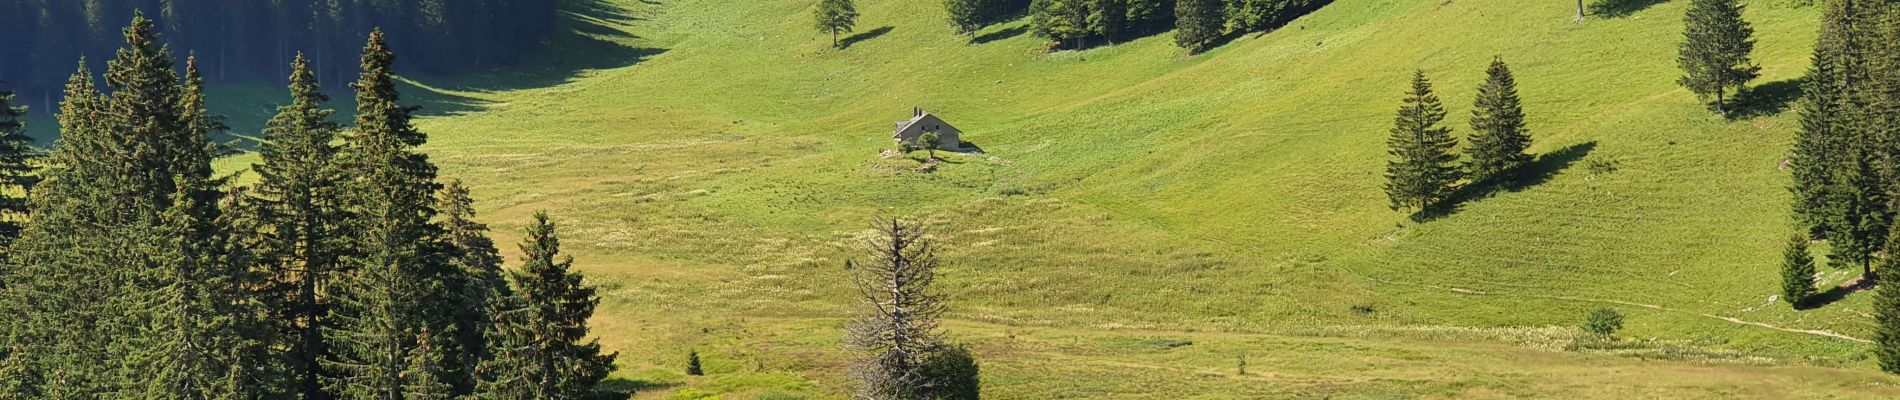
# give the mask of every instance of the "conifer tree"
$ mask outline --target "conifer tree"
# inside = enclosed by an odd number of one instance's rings
[[[465,353],[454,360],[457,364],[450,372],[452,380],[448,382],[456,388],[457,393],[471,393],[474,389],[473,372],[480,360],[489,357],[485,335],[491,329],[493,321],[487,307],[492,300],[510,292],[501,269],[503,261],[488,234],[488,226],[475,221],[476,211],[469,190],[456,179],[443,188],[437,200],[442,219],[439,223],[446,234],[448,261],[459,273],[449,282],[448,293],[456,298],[453,339]]]
[[[259,152],[262,162],[251,167],[258,175],[253,206],[259,226],[261,267],[270,276],[262,294],[272,301],[270,314],[284,336],[282,360],[294,375],[296,396],[307,399],[328,398],[323,387],[321,361],[328,352],[322,331],[332,322],[328,317],[328,304],[333,294],[326,289],[342,276],[339,259],[345,251],[341,223],[345,216],[339,203],[341,184],[335,158],[337,150],[331,143],[342,127],[330,119],[335,112],[324,105],[330,99],[324,95],[307,58],[299,54],[293,63],[290,79],[291,103],[280,108],[265,127]]]
[[[1175,13],[1176,17],[1176,33],[1175,42],[1180,47],[1196,54],[1206,50],[1223,34],[1225,25],[1224,8],[1221,0],[1177,0]]]
[[[1900,284],[1882,284],[1877,287],[1872,307],[1875,315],[1876,329],[1873,350],[1877,357],[1878,364],[1882,370],[1891,373],[1900,374]]]
[[[984,19],[984,0],[944,0],[945,8],[949,21],[959,34],[972,35],[983,27]]]
[[[1457,143],[1448,129],[1440,125],[1447,114],[1422,70],[1417,70],[1412,81],[1412,88],[1399,111],[1388,142],[1389,153],[1394,159],[1389,162],[1386,175],[1388,182],[1385,188],[1394,210],[1423,210],[1433,206],[1450,196],[1459,177],[1459,172],[1453,164],[1458,157],[1452,152]]]
[[[1678,82],[1704,99],[1713,94],[1715,101],[1712,106],[1717,112],[1726,115],[1725,95],[1730,88],[1740,89],[1759,75],[1759,68],[1749,60],[1754,46],[1753,29],[1742,17],[1743,6],[1738,0],[1691,0],[1685,19],[1685,40],[1682,44],[1678,61],[1685,75]]]
[[[1056,42],[1058,46],[1066,46],[1072,48],[1082,48],[1090,31],[1086,0],[1036,0],[1030,5],[1031,21],[1031,28],[1036,35]]]
[[[213,216],[203,215],[207,207],[199,205],[195,197],[205,182],[188,180],[183,182],[160,226],[147,243],[158,247],[150,251],[158,256],[148,270],[158,287],[132,303],[149,317],[149,324],[142,329],[145,334],[131,360],[141,370],[151,374],[139,387],[131,388],[138,398],[161,399],[218,399],[254,397],[263,393],[241,393],[243,389],[255,389],[258,385],[244,375],[247,371],[240,361],[240,350],[251,345],[244,342],[239,310],[233,309],[240,301],[236,289],[244,283],[237,281],[241,276],[221,253],[216,236],[223,235]]]
[[[1813,258],[1809,253],[1808,244],[1808,238],[1803,234],[1795,234],[1790,240],[1784,254],[1784,261],[1782,267],[1783,296],[1785,301],[1797,308],[1801,307],[1816,294],[1815,283],[1815,275],[1816,271]]]
[[[1107,39],[1111,43],[1122,36],[1125,31],[1129,29],[1127,0],[1087,0],[1087,10],[1086,23],[1089,34]]]
[[[858,13],[852,0],[820,0],[814,12],[814,18],[817,29],[823,32],[828,32],[832,35],[834,49],[841,47],[840,34],[853,31]]]
[[[1843,156],[1845,160],[1833,171],[1831,187],[1826,191],[1833,207],[1828,210],[1828,236],[1834,261],[1844,267],[1861,266],[1865,280],[1874,278],[1873,264],[1876,252],[1887,242],[1890,218],[1886,211],[1887,185],[1880,177],[1879,168],[1867,144],[1851,146]]]
[[[38,181],[32,161],[38,155],[32,147],[33,140],[27,136],[24,118],[27,108],[16,104],[16,94],[0,85],[0,247],[6,246],[19,236],[28,212],[28,193]]]
[[[426,156],[415,151],[427,138],[410,123],[415,108],[401,106],[392,68],[395,58],[380,30],[372,33],[363,53],[361,77],[352,86],[357,92],[357,118],[354,130],[345,133],[339,155],[339,168],[352,179],[344,184],[345,228],[353,230],[352,251],[340,258],[354,276],[341,284],[332,316],[338,323],[325,334],[334,351],[333,361],[323,364],[338,375],[330,379],[329,389],[346,398],[385,398],[402,395],[418,377],[403,376],[417,342],[416,333],[423,329],[441,333],[450,330],[459,296],[443,296],[461,272],[449,265],[444,256],[441,227],[434,224],[435,169]],[[450,366],[440,369],[454,375],[462,350],[451,341],[438,341],[432,351],[442,352]],[[433,378],[450,383],[459,377],[449,376]]]
[[[925,362],[943,346],[938,320],[945,310],[945,305],[932,287],[938,262],[933,252],[932,244],[921,227],[893,219],[873,224],[878,236],[866,243],[868,252],[875,258],[871,263],[847,262],[847,269],[853,272],[860,298],[860,313],[847,328],[847,345],[862,355],[851,367],[851,374],[857,385],[857,398],[885,400],[906,399],[923,395],[929,386],[931,377],[924,371]]]
[[[1859,136],[1852,133],[1855,108],[1850,102],[1855,94],[1850,92],[1857,73],[1859,51],[1854,39],[1852,1],[1828,1],[1822,17],[1823,23],[1815,48],[1810,69],[1802,84],[1803,95],[1799,107],[1800,128],[1790,158],[1792,170],[1795,219],[1812,235],[1819,236],[1827,233],[1829,210],[1838,208],[1826,191],[1834,184],[1831,179],[1835,170],[1842,168],[1848,142]]]
[[[1479,88],[1470,123],[1473,130],[1468,149],[1467,172],[1474,182],[1489,182],[1517,172],[1531,161],[1531,156],[1526,153],[1531,141],[1525,126],[1525,117],[1521,102],[1518,96],[1514,77],[1508,66],[1500,59],[1494,59],[1487,71],[1488,80]]]
[[[260,340],[254,317],[258,310],[242,290],[254,284],[248,271],[248,256],[242,246],[234,246],[231,225],[220,207],[223,193],[213,186],[220,184],[211,178],[210,162],[217,150],[206,138],[221,127],[218,117],[211,115],[205,105],[204,82],[195,58],[188,58],[178,106],[180,129],[162,143],[173,151],[171,160],[161,162],[180,174],[167,185],[176,188],[155,226],[132,230],[136,242],[152,247],[142,250],[146,264],[137,266],[136,294],[128,302],[135,319],[145,323],[136,335],[124,339],[130,343],[129,371],[139,384],[129,391],[143,398],[184,399],[250,398],[266,395],[265,382],[270,377],[260,357],[266,345]]]
[[[51,178],[33,199],[33,221],[10,250],[7,268],[0,269],[6,290],[0,290],[6,312],[0,314],[9,328],[9,366],[26,374],[0,376],[10,392],[38,394],[47,398],[61,398],[99,392],[99,387],[71,382],[67,376],[111,376],[112,370],[105,351],[105,341],[78,340],[74,338],[106,338],[112,331],[98,323],[85,323],[81,320],[113,321],[111,301],[120,297],[118,282],[104,267],[81,259],[107,254],[95,240],[108,231],[96,222],[103,210],[94,206],[111,196],[102,170],[104,159],[113,144],[104,140],[104,100],[83,58],[77,71],[68,82],[59,109],[60,138],[46,174]]]
[[[235,278],[207,265],[224,258],[215,234],[193,234],[173,239],[166,219],[183,195],[198,225],[216,221],[216,192],[209,168],[212,147],[205,136],[216,129],[215,119],[203,108],[202,83],[194,64],[187,64],[188,82],[182,82],[153,22],[138,15],[123,32],[125,45],[108,65],[105,75],[111,95],[102,97],[82,64],[61,110],[62,146],[54,154],[49,182],[34,199],[33,224],[23,233],[10,254],[17,274],[42,278],[16,281],[34,304],[24,311],[33,326],[34,353],[50,397],[55,389],[74,396],[138,397],[188,397],[208,393],[194,389],[218,382],[229,388],[238,384],[229,368],[211,368],[206,365],[232,365],[228,352],[242,346],[220,344],[215,352],[175,351],[207,331],[227,324],[235,313],[224,294]],[[178,287],[181,265],[204,281]],[[154,244],[189,242],[190,257],[181,256],[181,247]],[[153,374],[153,368],[184,368],[169,374]]]
[[[481,379],[477,396],[486,399],[582,399],[597,395],[597,385],[611,372],[617,353],[603,355],[597,340],[589,340],[587,320],[592,316],[600,300],[594,288],[585,284],[583,277],[572,269],[572,258],[561,254],[555,226],[543,211],[526,230],[527,237],[521,247],[523,264],[519,272],[512,275],[512,291],[495,306],[494,358],[484,361],[480,369]]]
[[[700,357],[696,350],[690,351],[686,368],[686,374],[690,376],[702,376],[704,373]]]

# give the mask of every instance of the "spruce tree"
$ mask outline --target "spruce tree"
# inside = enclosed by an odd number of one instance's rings
[[[828,32],[832,35],[834,49],[841,47],[840,34],[853,31],[856,19],[859,15],[852,0],[820,0],[814,12],[815,27],[822,32]]]
[[[1887,185],[1881,178],[1878,164],[1867,144],[1853,146],[1842,156],[1846,159],[1832,171],[1832,183],[1826,192],[1832,205],[1827,214],[1829,228],[1827,235],[1833,254],[1832,260],[1842,267],[1862,267],[1865,280],[1874,278],[1873,264],[1876,252],[1887,242],[1890,219],[1887,209]]]
[[[1221,0],[1177,0],[1175,12],[1176,20],[1176,32],[1175,41],[1178,46],[1195,54],[1205,51],[1223,34],[1225,25],[1224,8]]]
[[[339,169],[352,179],[344,183],[345,229],[352,230],[351,251],[339,259],[355,277],[342,281],[332,316],[338,323],[325,334],[335,356],[323,365],[337,375],[330,378],[329,389],[345,398],[399,398],[420,377],[404,376],[420,330],[443,332],[453,329],[451,318],[459,304],[457,296],[444,296],[460,273],[446,261],[440,225],[434,224],[435,167],[415,149],[427,140],[411,123],[414,108],[402,106],[393,75],[394,57],[381,31],[374,31],[364,49],[361,76],[351,87],[357,91],[357,117],[354,129],[345,133],[339,155]],[[463,351],[452,341],[438,341],[434,348],[450,366],[439,369],[453,375]],[[447,376],[431,378],[450,383],[460,377]]]
[[[1856,94],[1850,92],[1856,79],[1860,56],[1854,38],[1852,1],[1828,1],[1822,17],[1823,23],[1815,48],[1811,66],[1803,83],[1799,109],[1800,129],[1790,156],[1792,171],[1795,219],[1813,236],[1822,236],[1828,231],[1828,210],[1838,208],[1827,191],[1833,184],[1833,171],[1842,167],[1848,142],[1859,136],[1851,132],[1856,107],[1851,102]]]
[[[1468,149],[1467,172],[1474,182],[1489,182],[1517,172],[1531,161],[1532,157],[1526,153],[1531,141],[1525,126],[1525,115],[1517,91],[1514,77],[1508,66],[1500,59],[1494,59],[1487,71],[1487,81],[1479,88],[1470,123],[1473,131]]]
[[[893,219],[873,224],[878,236],[865,243],[873,262],[865,263],[847,262],[846,269],[851,271],[860,296],[859,314],[847,328],[847,345],[861,355],[851,368],[851,375],[856,382],[858,398],[885,400],[906,399],[923,395],[929,386],[931,377],[925,372],[926,361],[944,346],[938,322],[946,307],[933,287],[938,263],[931,243],[922,227]]]
[[[1031,29],[1036,35],[1056,42],[1057,45],[1072,48],[1082,48],[1090,32],[1088,17],[1087,0],[1036,0],[1030,5]]]
[[[959,34],[972,35],[983,27],[984,17],[984,0],[944,0],[944,5],[949,21]]]
[[[1877,357],[1878,364],[1882,370],[1891,373],[1900,374],[1900,284],[1882,284],[1877,287],[1872,306],[1875,316],[1876,327],[1873,351]]]
[[[487,313],[489,303],[495,298],[506,295],[510,291],[501,269],[503,261],[488,233],[488,226],[475,221],[476,212],[470,192],[458,179],[447,184],[439,195],[438,204],[442,219],[439,223],[446,234],[448,261],[459,273],[450,281],[447,293],[455,297],[454,324],[455,331],[451,338],[465,353],[454,360],[457,364],[451,372],[453,379],[449,383],[455,387],[457,393],[472,393],[474,386],[473,372],[480,360],[489,357],[485,333],[491,330],[492,316]]]
[[[258,385],[246,376],[237,351],[250,345],[244,342],[239,311],[232,306],[240,303],[236,289],[244,283],[237,280],[241,275],[219,253],[214,236],[223,235],[213,216],[203,215],[205,209],[194,198],[205,183],[201,181],[184,181],[156,232],[145,243],[156,246],[150,252],[158,256],[148,270],[158,287],[133,302],[150,318],[145,333],[130,361],[151,375],[127,394],[133,397],[153,399],[219,399],[253,397],[264,393],[242,393],[241,389],[255,389]]]
[[[1423,210],[1436,205],[1451,195],[1459,178],[1459,170],[1452,164],[1458,160],[1452,149],[1457,145],[1449,129],[1440,126],[1447,114],[1422,70],[1417,70],[1412,81],[1412,88],[1399,111],[1388,142],[1389,154],[1395,158],[1388,163],[1386,175],[1388,182],[1385,188],[1394,210]]]
[[[594,288],[585,284],[583,276],[572,270],[572,258],[561,254],[555,226],[545,212],[539,212],[526,231],[527,237],[521,247],[523,264],[519,272],[512,275],[512,291],[495,305],[494,357],[482,363],[478,398],[490,399],[582,399],[598,395],[596,386],[611,372],[617,354],[602,354],[598,341],[589,339],[588,319],[592,316],[600,300]]]
[[[32,220],[10,250],[6,268],[0,268],[5,289],[0,291],[0,322],[4,322],[10,351],[5,361],[10,370],[24,373],[0,375],[0,385],[12,393],[26,393],[50,399],[97,393],[97,388],[68,381],[67,376],[111,376],[103,341],[78,340],[74,338],[106,338],[110,330],[100,324],[81,321],[111,321],[109,302],[120,297],[118,283],[101,264],[81,261],[85,258],[107,254],[95,240],[107,231],[93,221],[102,210],[91,206],[105,198],[108,190],[95,184],[105,183],[98,171],[104,162],[97,162],[112,143],[104,142],[103,99],[83,58],[65,88],[58,114],[61,134],[46,175],[52,178],[33,199]]]
[[[1086,25],[1089,34],[1107,39],[1111,44],[1128,30],[1128,7],[1127,0],[1089,0],[1085,3],[1087,6]]]
[[[136,336],[124,338],[129,344],[128,367],[138,383],[120,394],[152,399],[205,399],[250,398],[271,394],[264,390],[271,376],[261,356],[266,347],[254,317],[259,310],[243,290],[255,285],[248,268],[248,255],[243,246],[233,245],[235,232],[221,209],[223,192],[214,187],[220,183],[210,178],[210,163],[217,150],[206,138],[221,127],[218,117],[211,115],[205,105],[204,81],[194,58],[188,58],[177,110],[181,129],[163,142],[174,151],[164,164],[181,173],[168,184],[176,190],[167,202],[168,208],[152,226],[131,229],[135,242],[149,247],[140,250],[146,263],[135,270],[134,294],[126,305],[144,325]]]
[[[38,181],[33,161],[37,154],[32,147],[33,140],[26,134],[25,117],[27,107],[16,105],[16,94],[0,85],[0,247],[6,246],[19,236],[28,212],[28,193]]]
[[[334,140],[341,127],[330,119],[335,112],[324,105],[330,99],[320,91],[320,86],[307,58],[300,54],[293,61],[290,81],[291,103],[280,108],[264,129],[258,153],[262,162],[251,167],[258,175],[253,206],[259,226],[261,268],[270,276],[262,294],[272,301],[270,314],[286,340],[281,344],[283,360],[294,377],[296,396],[307,399],[328,398],[323,386],[321,361],[328,352],[322,331],[331,324],[328,304],[334,294],[326,289],[343,276],[339,259],[346,252],[341,222],[345,216],[339,204],[341,171],[336,167]]]
[[[25,311],[41,348],[32,349],[46,385],[67,395],[124,398],[158,397],[168,398],[210,395],[198,389],[215,381],[231,386],[242,380],[228,376],[232,361],[226,352],[240,346],[219,344],[214,352],[176,351],[243,310],[223,307],[230,299],[219,297],[236,281],[217,266],[223,246],[205,245],[221,241],[220,235],[199,233],[176,238],[167,217],[183,198],[197,224],[217,220],[217,193],[209,164],[213,148],[206,137],[218,127],[203,105],[202,82],[194,65],[187,65],[189,82],[182,81],[154,23],[138,14],[123,32],[124,44],[104,73],[110,96],[101,96],[82,63],[61,111],[62,146],[54,154],[48,182],[34,198],[33,225],[23,232],[10,254],[12,276],[37,276],[42,278],[18,281],[21,290],[34,298]],[[179,287],[181,270],[203,278],[188,287]],[[154,368],[183,368],[170,374],[153,374]],[[189,247],[154,244],[189,242]],[[188,258],[181,249],[193,249]]]
[[[705,375],[700,357],[696,350],[688,352],[689,354],[686,369],[686,374],[690,376],[700,376]]]
[[[1754,46],[1753,29],[1742,17],[1743,6],[1738,0],[1691,0],[1685,19],[1685,40],[1681,45],[1678,62],[1684,73],[1679,83],[1704,99],[1711,95],[1715,97],[1714,110],[1726,115],[1725,95],[1730,88],[1740,89],[1759,75],[1759,68],[1749,60]]]
[[[1803,234],[1795,234],[1789,241],[1787,248],[1784,253],[1784,261],[1782,267],[1783,297],[1786,302],[1797,308],[1803,307],[1816,293],[1816,271],[1813,259],[1809,252],[1808,245],[1808,238]]]

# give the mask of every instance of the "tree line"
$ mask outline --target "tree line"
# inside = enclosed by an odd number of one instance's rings
[[[449,73],[480,70],[517,61],[544,40],[555,29],[557,0],[346,0],[324,1],[104,0],[0,0],[0,27],[9,27],[6,40],[0,40],[0,54],[8,55],[9,62],[0,63],[0,79],[31,95],[35,105],[50,111],[73,60],[80,58],[104,59],[111,56],[118,43],[116,24],[141,11],[165,22],[160,27],[177,50],[194,52],[209,67],[203,72],[208,80],[279,82],[290,73],[288,61],[300,50],[310,56],[312,69],[326,82],[342,83],[356,72],[355,50],[374,26],[390,34],[391,46],[403,49],[414,61],[404,64],[405,72]]]
[[[1151,34],[1175,28],[1177,45],[1193,53],[1203,52],[1227,35],[1271,30],[1324,6],[1330,0],[1035,0],[1029,6],[1032,30],[1039,36],[1054,41],[1059,47],[1080,48],[1088,46],[1091,40],[1117,41]],[[982,0],[946,0],[952,3]]]
[[[616,358],[588,339],[587,320],[600,300],[561,253],[554,223],[543,213],[526,229],[520,268],[509,272],[475,216],[468,191],[457,183],[441,184],[429,159],[415,150],[427,140],[411,123],[416,108],[403,105],[394,80],[395,57],[383,32],[371,29],[360,55],[354,123],[347,127],[334,120],[312,59],[297,55],[290,64],[291,103],[279,108],[264,132],[253,184],[240,185],[210,165],[229,151],[208,138],[224,126],[206,107],[203,63],[191,56],[179,64],[160,37],[165,28],[137,13],[100,75],[83,59],[71,74],[58,110],[59,142],[43,160],[29,161],[11,95],[0,94],[0,182],[5,182],[6,252],[0,267],[0,398],[17,399],[451,399],[593,399]]]
[[[1029,19],[1029,28],[1035,35],[1052,41],[1052,48],[1078,49],[1088,47],[1097,40],[1112,43],[1176,29],[1176,44],[1193,53],[1203,52],[1230,35],[1272,30],[1327,4],[1332,0],[943,0],[949,23],[961,34],[973,36],[984,27],[1026,14]],[[814,9],[814,25],[820,31],[831,35],[834,48],[842,46],[840,35],[853,31],[858,14],[853,0],[819,0]]]

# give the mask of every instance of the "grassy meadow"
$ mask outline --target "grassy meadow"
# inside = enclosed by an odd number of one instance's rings
[[[855,298],[844,261],[859,256],[872,217],[904,216],[927,223],[941,247],[940,289],[952,299],[947,332],[979,355],[987,397],[1002,399],[1503,398],[1879,398],[1900,395],[1900,382],[1873,367],[1869,293],[1850,294],[1822,308],[1796,312],[1777,300],[1780,246],[1791,231],[1784,159],[1796,126],[1792,107],[1816,32],[1819,9],[1777,0],[1748,0],[1763,72],[1743,117],[1723,120],[1674,83],[1684,1],[1600,0],[1596,15],[1576,24],[1571,2],[1340,0],[1273,33],[1244,36],[1200,56],[1173,47],[1171,33],[1077,51],[1050,52],[1019,20],[958,37],[934,0],[858,0],[858,28],[841,50],[810,26],[810,0],[564,0],[563,34],[527,65],[465,76],[414,78],[407,97],[426,107],[427,150],[446,178],[465,180],[508,256],[533,211],[550,210],[579,269],[603,288],[593,332],[621,357],[613,384],[638,390],[638,399],[836,399],[847,395],[842,329]],[[1516,71],[1540,157],[1526,186],[1470,195],[1452,214],[1420,223],[1389,209],[1382,190],[1386,132],[1414,68],[1432,77],[1460,138],[1485,65],[1502,56]],[[949,155],[933,172],[912,156],[881,159],[892,125],[916,106],[941,115],[984,152]],[[213,98],[239,128],[254,129],[278,99],[275,89],[235,86]],[[1621,344],[1579,346],[1575,327],[1588,310],[1614,306],[1628,317]],[[707,377],[684,376],[686,353],[695,348],[707,359]],[[1859,272],[1824,267],[1830,286]]]

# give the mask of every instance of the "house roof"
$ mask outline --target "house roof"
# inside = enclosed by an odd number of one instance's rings
[[[921,113],[908,120],[897,122],[896,126],[895,133],[901,133],[926,120],[934,120],[939,124],[952,130],[957,130],[955,127],[930,113]]]

